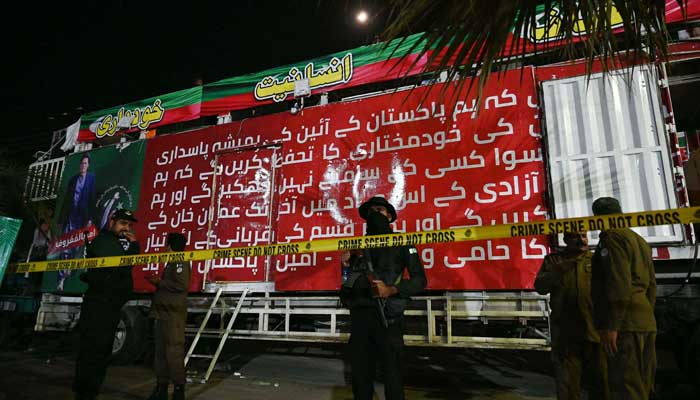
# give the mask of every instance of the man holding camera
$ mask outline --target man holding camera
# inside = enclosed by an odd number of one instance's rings
[[[353,389],[354,398],[360,400],[369,400],[373,398],[373,384],[377,360],[384,368],[385,399],[390,400],[400,400],[404,399],[400,368],[403,343],[403,314],[408,298],[424,290],[427,284],[425,272],[417,250],[414,246],[368,249],[353,253],[345,253],[342,257],[343,266],[351,270],[341,289],[341,302],[350,309],[351,319],[351,334],[350,343]],[[387,200],[381,197],[373,197],[359,207],[359,215],[367,221],[367,235],[381,235],[393,233],[390,225],[397,217],[395,209]],[[404,278],[404,270],[408,271],[408,279]]]

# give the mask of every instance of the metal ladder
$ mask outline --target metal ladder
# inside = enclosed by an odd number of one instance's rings
[[[225,330],[223,332],[217,350],[213,355],[205,354],[194,354],[195,349],[202,335],[211,316],[217,308],[221,310],[222,319],[226,310],[232,309],[222,301],[222,306],[218,307],[223,289],[219,288],[198,330],[185,358],[185,368],[191,358],[202,358],[211,360],[208,368],[204,376],[199,380],[188,378],[188,381],[197,383],[206,383],[210,376],[214,368],[235,321],[240,311],[249,289],[245,288],[239,298],[232,316],[229,320]]]

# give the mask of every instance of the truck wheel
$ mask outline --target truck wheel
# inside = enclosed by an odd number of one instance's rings
[[[140,358],[144,351],[147,341],[147,320],[138,307],[124,307],[121,311],[121,316],[114,338],[111,363],[117,365],[131,364]]]

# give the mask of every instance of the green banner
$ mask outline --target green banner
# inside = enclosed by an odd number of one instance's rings
[[[206,84],[202,96],[201,115],[216,115],[234,110],[252,107],[272,102],[279,102],[289,99],[294,93],[295,81],[308,80],[310,91],[322,90],[329,91],[376,82],[394,79],[402,75],[408,76],[422,71],[426,59],[420,60],[409,57],[400,62],[401,57],[417,53],[420,47],[413,48],[421,42],[420,34],[415,34],[404,39],[398,39],[387,45],[383,43],[364,46],[297,63],[269,69],[241,76],[229,78]]]
[[[158,126],[167,125],[199,118],[202,98],[202,86],[195,87],[121,105],[88,113],[81,117],[79,136],[78,141],[83,142],[90,141],[101,138],[127,132],[148,130]]]
[[[10,259],[13,247],[21,226],[22,221],[21,220],[0,216],[0,283],[2,281],[6,268]]]
[[[120,208],[135,209],[138,203],[146,141],[138,141],[122,145],[103,147],[89,152],[73,154],[67,157],[62,180],[59,188],[56,211],[52,229],[55,238],[49,247],[47,259],[52,260],[83,258],[86,235],[90,240],[102,229],[108,226],[112,212]],[[42,287],[44,291],[83,292],[86,286],[78,279],[79,271],[58,271],[44,274]]]

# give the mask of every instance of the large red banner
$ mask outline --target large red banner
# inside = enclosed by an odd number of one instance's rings
[[[477,114],[473,92],[467,96],[465,84],[459,94],[454,84],[434,85],[360,100],[305,109],[296,114],[286,112],[176,135],[156,137],[148,142],[139,209],[139,232],[145,252],[163,251],[167,231],[183,232],[188,238],[187,249],[215,248],[363,235],[366,226],[356,211],[360,204],[374,195],[383,196],[397,208],[398,218],[393,225],[396,232],[429,231],[456,227],[499,224],[537,220],[547,217],[544,203],[545,179],[532,69],[504,74],[487,85]],[[544,236],[496,240],[424,245],[418,247],[429,277],[429,288],[457,290],[530,288],[537,270],[547,250]],[[200,290],[205,273],[207,281],[251,281],[274,280],[277,290],[337,290],[340,283],[339,256],[337,252],[273,257],[247,257],[195,264],[191,290]],[[136,290],[150,290],[136,272]],[[150,274],[149,270],[158,266],[147,266],[140,274]]]

